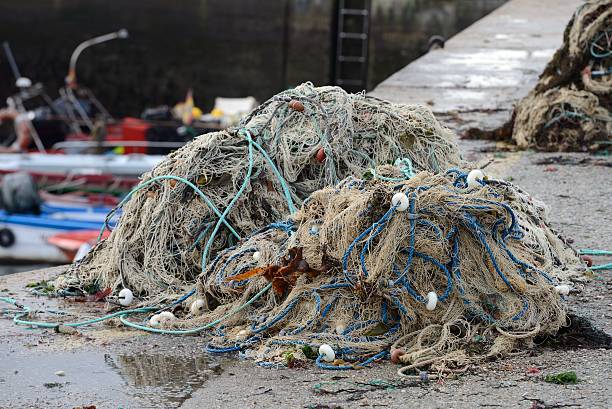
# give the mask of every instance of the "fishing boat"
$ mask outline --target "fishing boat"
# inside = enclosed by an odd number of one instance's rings
[[[60,174],[65,176],[98,176],[102,175],[136,177],[150,170],[161,161],[164,157],[160,155],[116,155],[56,154],[31,153],[27,154],[11,153],[0,153],[0,171],[5,173],[20,172],[43,174]]]
[[[111,208],[107,207],[85,206],[60,206],[44,203],[41,207],[39,214],[12,214],[0,209],[0,260],[14,262],[38,262],[58,264],[72,262],[78,249],[83,243],[91,240],[94,231],[99,233]],[[79,233],[76,237],[80,239],[77,248],[60,240],[67,237],[57,235]],[[116,217],[109,223],[112,227],[116,222]]]
[[[26,173],[15,173],[4,176],[0,188],[0,260],[14,262],[66,263],[72,261],[71,257],[49,242],[50,237],[63,233],[99,230],[104,226],[113,227],[119,218],[118,213],[109,218],[108,214],[117,203],[117,199],[103,196],[55,195],[39,191],[32,177]]]

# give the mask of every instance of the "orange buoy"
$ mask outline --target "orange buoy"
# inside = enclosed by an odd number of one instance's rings
[[[592,257],[591,257],[587,255],[583,255],[582,254],[581,259],[586,263],[587,267],[591,267],[593,265],[593,261]]]
[[[400,357],[406,354],[407,353],[403,350],[398,348],[398,349],[393,350],[391,353],[391,359],[392,363],[396,363],[394,364],[400,363]]]
[[[170,179],[169,183],[172,188],[174,188],[176,186],[177,182],[175,179]]]
[[[289,105],[289,108],[299,112],[303,112],[305,108],[303,104],[300,101],[296,100],[291,100],[288,105]]]
[[[207,175],[203,174],[198,176],[196,181],[198,186],[205,186],[209,181],[209,179]]]
[[[316,155],[316,159],[319,163],[323,163],[326,159],[326,154],[323,148],[321,148],[317,151]]]

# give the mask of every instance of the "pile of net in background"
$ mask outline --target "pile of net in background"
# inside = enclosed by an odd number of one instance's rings
[[[611,141],[612,124],[612,0],[595,0],[589,1],[579,7],[566,27],[562,47],[558,49],[540,77],[536,87],[516,106],[511,121],[500,129],[490,133],[474,132],[474,136],[491,137],[495,139],[512,139],[517,146],[523,149],[530,148],[549,151],[595,151],[608,148]]]
[[[239,238],[277,220],[284,220],[313,191],[336,183],[349,175],[360,175],[376,165],[391,163],[400,157],[407,177],[415,170],[442,171],[458,163],[459,157],[450,132],[440,125],[428,108],[390,103],[360,94],[349,94],[337,87],[316,88],[308,83],[278,94],[257,108],[241,122],[238,128],[203,135],[170,155],[150,172],[144,175],[137,191],[122,202],[123,212],[119,224],[109,237],[93,248],[86,257],[55,282],[58,289],[75,288],[91,293],[100,289],[128,287],[139,297],[154,297],[181,293],[193,283],[207,261],[220,250],[235,245]]]
[[[435,175],[424,171],[404,182],[392,166],[378,171],[392,181],[346,179],[335,187],[327,187],[310,195],[299,212],[285,222],[270,224],[233,247],[220,252],[198,279],[198,292],[190,314],[169,326],[190,328],[221,320],[208,350],[212,352],[239,351],[265,365],[288,364],[288,356],[294,363],[305,359],[323,343],[332,347],[336,360],[317,357],[317,364],[323,368],[347,369],[364,365],[389,354],[406,365],[403,370],[431,365],[438,370],[461,367],[482,357],[506,353],[530,343],[538,335],[553,334],[566,322],[560,294],[569,292],[564,283],[584,269],[577,255],[548,225],[545,206],[512,184],[491,179],[468,187],[465,174],[457,169]]]

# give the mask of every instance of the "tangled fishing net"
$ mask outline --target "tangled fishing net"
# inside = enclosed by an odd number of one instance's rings
[[[469,134],[497,139],[512,139],[520,149],[531,148],[549,151],[595,151],[607,148],[611,142],[612,126],[612,0],[595,0],[587,2],[579,7],[566,27],[562,47],[558,49],[540,77],[536,86],[516,107],[511,120],[500,129],[488,133],[472,130]]]
[[[434,175],[424,171],[406,181],[392,165],[377,169],[388,181],[347,178],[336,186],[316,191],[303,203],[302,209],[286,221],[269,225],[218,254],[198,279],[196,300],[191,304],[190,313],[169,326],[189,328],[213,321],[216,335],[207,348],[210,352],[238,351],[264,365],[288,364],[288,357],[299,362],[324,343],[333,347],[336,359],[326,363],[322,354],[315,360],[320,367],[331,369],[351,369],[384,357],[390,352],[406,365],[401,372],[430,365],[436,370],[456,369],[483,357],[506,353],[530,343],[536,336],[555,333],[565,322],[565,311],[561,301],[564,284],[584,270],[576,253],[548,225],[545,206],[515,186],[502,180],[484,180],[475,187],[466,183],[466,174],[456,169]]]
[[[439,124],[429,109],[418,106],[394,104],[361,94],[349,94],[337,87],[316,88],[308,83],[278,94],[254,110],[235,128],[203,135],[170,155],[143,178],[136,191],[121,202],[123,209],[119,224],[109,237],[94,247],[82,261],[76,264],[56,282],[57,289],[76,288],[90,293],[105,288],[129,287],[140,297],[162,297],[183,292],[192,285],[202,269],[217,252],[233,245],[243,236],[278,220],[284,220],[310,194],[316,190],[336,183],[349,175],[360,175],[379,164],[392,163],[398,158],[405,176],[411,176],[413,171],[426,170],[438,172],[458,163],[459,157],[450,132]]]

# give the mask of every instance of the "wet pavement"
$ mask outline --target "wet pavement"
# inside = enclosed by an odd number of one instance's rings
[[[577,0],[512,0],[447,41],[444,48],[430,52],[397,72],[377,86],[370,94],[396,102],[429,104],[437,117],[450,126],[461,132],[472,127],[488,130],[499,127],[508,120],[514,103],[526,95],[534,86],[539,75],[562,42],[563,30],[575,10],[583,1]]]
[[[0,404],[15,407],[37,406],[42,407],[85,406],[94,405],[98,408],[137,407],[176,408],[192,396],[193,392],[204,385],[208,378],[220,372],[220,366],[204,356],[174,355],[152,351],[142,351],[138,353],[116,353],[88,350],[83,351],[44,353],[33,351],[3,352],[0,361],[0,369],[3,374],[0,378],[0,387],[4,392],[0,398]]]

